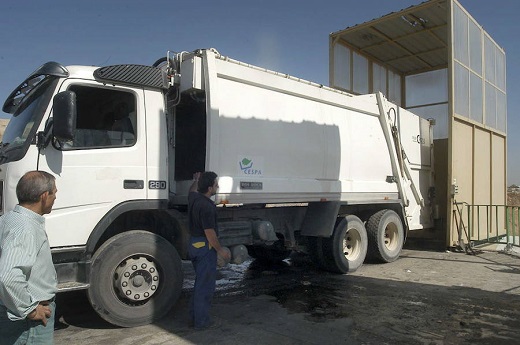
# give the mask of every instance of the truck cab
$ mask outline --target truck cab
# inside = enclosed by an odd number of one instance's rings
[[[63,66],[51,61],[37,69],[10,95],[2,110],[13,115],[4,134],[0,155],[1,159],[2,212],[12,209],[16,203],[15,186],[20,177],[29,170],[43,170],[54,174],[59,191],[52,213],[46,216],[46,227],[61,290],[89,288],[94,254],[107,240],[122,232],[151,231],[169,233],[162,236],[174,263],[171,286],[165,288],[180,290],[179,286],[182,282],[179,257],[172,243],[176,244],[182,253],[183,236],[176,236],[167,214],[169,193],[168,186],[166,121],[163,89],[150,85],[112,85],[95,80],[93,67]],[[118,303],[143,303],[147,296],[162,294],[162,285],[153,285],[153,279],[159,277],[149,270],[166,271],[150,256],[134,259],[126,265],[134,266],[136,260],[149,268],[132,271],[132,278],[124,282],[119,281]],[[123,291],[123,285],[136,284],[144,276],[139,286]],[[156,234],[141,233],[140,240],[151,236],[154,242]],[[164,293],[170,303],[178,294]],[[127,257],[122,257],[117,264],[125,265]],[[154,313],[148,312],[148,323]],[[158,218],[151,220],[150,211]],[[100,274],[99,279],[107,279]],[[131,322],[125,325],[136,325]]]

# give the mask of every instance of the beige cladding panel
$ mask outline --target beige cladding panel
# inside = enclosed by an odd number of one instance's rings
[[[506,178],[505,165],[505,138],[487,130],[456,120],[453,123],[453,148],[452,175],[458,186],[458,193],[454,198],[459,202],[465,202],[472,205],[471,223],[467,224],[467,207],[463,212],[463,220],[469,228],[469,234],[472,241],[480,241],[486,239],[489,231],[489,237],[494,237],[505,233],[504,207],[495,205],[505,205],[505,182]],[[457,231],[456,224],[452,223],[451,238],[452,243],[457,240]]]
[[[471,239],[478,240],[486,237],[486,232],[489,225],[489,221],[492,211],[489,207],[485,206],[490,204],[491,194],[491,141],[489,132],[475,127],[474,132],[474,144],[475,148],[474,165],[474,186],[473,201],[468,200],[469,204],[476,205],[472,210],[473,214],[472,224],[470,233]]]
[[[453,139],[452,181],[450,182],[458,184],[458,194],[454,197],[458,201],[464,201],[472,204],[473,174],[472,175],[473,160],[473,129],[472,127],[455,120],[454,122],[452,139]]]
[[[492,134],[492,168],[492,179],[493,183],[492,187],[493,193],[491,202],[496,205],[501,205],[505,204],[506,200],[506,174],[505,165],[506,167],[505,159],[506,155],[505,148],[506,144],[505,143],[506,139],[504,137]]]
[[[479,205],[486,205],[490,203],[491,183],[491,169],[490,164],[491,146],[490,133],[481,129],[475,128],[475,138],[474,143],[475,147],[474,168],[474,177],[475,181],[474,185],[475,191],[472,203],[471,200],[465,200],[472,204]]]
[[[453,122],[452,143],[452,180],[450,184],[456,183],[458,186],[458,194],[454,196],[456,202],[463,202],[472,203],[473,176],[472,172],[473,162],[473,129],[472,127],[460,122],[455,119]],[[458,239],[457,229],[455,217],[452,214],[449,241],[450,245],[456,243]],[[467,220],[467,214],[463,214],[463,220]]]
[[[494,205],[506,205],[506,172],[505,165],[506,167],[505,159],[506,155],[505,146],[505,138],[491,133],[492,148],[491,157],[492,165],[491,163],[492,171],[492,193],[490,203]],[[492,228],[491,236],[502,235],[506,234],[505,225],[505,216],[502,209],[499,210],[503,212],[499,214]]]

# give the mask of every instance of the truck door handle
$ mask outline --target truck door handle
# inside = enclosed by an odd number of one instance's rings
[[[144,181],[142,180],[124,180],[124,189],[143,189],[144,187]]]

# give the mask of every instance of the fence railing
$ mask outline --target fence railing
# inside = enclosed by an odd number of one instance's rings
[[[454,218],[459,237],[459,244],[464,242],[476,246],[480,244],[489,243],[504,244],[507,246],[516,246],[520,247],[520,206],[494,205],[473,205],[463,202],[455,202]]]

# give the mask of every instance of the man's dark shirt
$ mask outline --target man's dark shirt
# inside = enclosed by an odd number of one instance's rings
[[[195,237],[205,237],[204,229],[214,229],[218,237],[218,231],[216,207],[212,200],[206,197],[205,195],[198,192],[190,192],[188,198],[188,213],[190,234]]]

